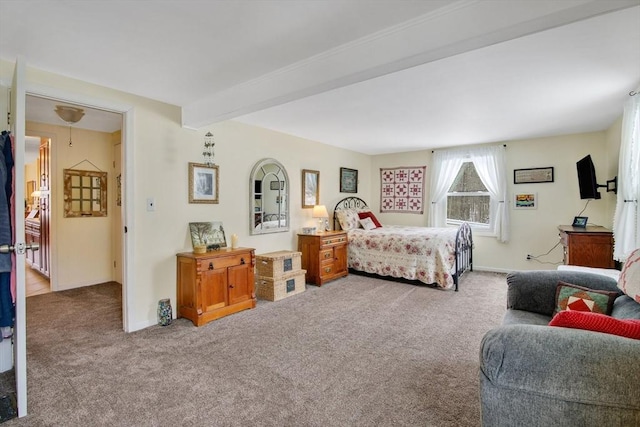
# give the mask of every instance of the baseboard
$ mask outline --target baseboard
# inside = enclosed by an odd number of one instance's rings
[[[507,273],[507,274],[515,270],[513,269],[503,269],[492,267],[475,266],[474,264],[473,269],[475,271],[491,272],[498,273]]]

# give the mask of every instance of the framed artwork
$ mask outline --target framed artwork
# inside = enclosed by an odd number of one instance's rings
[[[514,169],[514,184],[537,183],[541,183],[554,182],[554,167],[545,167],[542,168]]]
[[[222,222],[215,221],[213,222],[193,222],[189,224],[190,235],[194,249],[198,246],[206,246],[207,250],[213,250],[227,247],[225,233]]]
[[[219,198],[218,193],[219,187],[219,181],[218,166],[216,165],[208,166],[204,164],[193,163],[189,162],[189,203],[200,203],[219,204]]]
[[[345,193],[357,193],[358,175],[358,170],[341,167],[340,170],[340,192]]]
[[[304,169],[302,172],[302,208],[312,208],[319,203],[319,171],[312,170],[308,170]]]
[[[588,219],[588,217],[575,216],[572,225],[573,227],[584,228],[586,228]]]
[[[514,209],[537,209],[537,193],[516,193],[514,196]]]

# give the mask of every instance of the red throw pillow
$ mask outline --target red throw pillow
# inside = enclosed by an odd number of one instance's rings
[[[550,321],[549,325],[553,326],[580,329],[612,334],[624,337],[640,340],[640,319],[619,319],[599,313],[580,311],[561,311]]]
[[[359,219],[370,218],[373,222],[375,224],[376,228],[382,227],[381,223],[380,223],[372,212],[368,211],[366,212],[360,212],[358,213]]]

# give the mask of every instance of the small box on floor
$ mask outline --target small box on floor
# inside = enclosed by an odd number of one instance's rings
[[[283,250],[274,252],[262,254],[256,254],[256,275],[273,278],[278,278],[283,275],[287,274],[289,275],[300,270],[301,268],[301,252],[289,251]]]
[[[255,286],[256,298],[271,301],[277,301],[290,296],[304,292],[306,288],[306,282],[305,278],[306,270],[298,270],[293,272],[276,278],[256,275],[255,278]]]

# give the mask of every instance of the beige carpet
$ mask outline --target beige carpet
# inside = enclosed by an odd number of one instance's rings
[[[182,318],[165,327],[156,326],[127,335],[121,331],[120,286],[112,283],[32,297],[27,300],[27,324],[29,417],[7,421],[6,426],[383,426],[480,426],[478,375],[479,342],[486,331],[499,324],[505,311],[506,285],[503,274],[472,272],[462,278],[459,293],[353,275],[318,287],[309,285],[304,293],[276,302],[260,301],[256,309],[238,313],[197,328]]]

